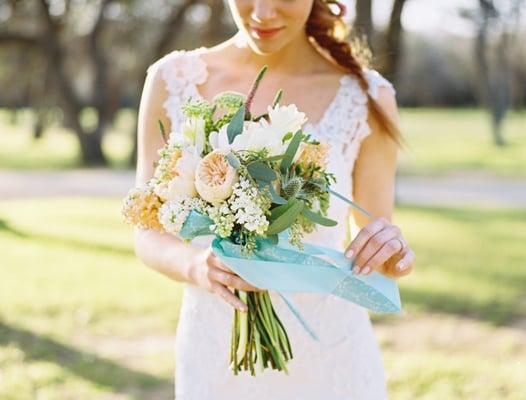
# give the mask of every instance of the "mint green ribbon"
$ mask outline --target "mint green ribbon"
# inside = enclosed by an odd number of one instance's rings
[[[273,244],[269,238],[258,238],[256,242],[256,250],[248,257],[242,254],[240,246],[227,239],[216,236],[211,245],[213,253],[226,265],[242,278],[253,286],[276,291],[310,336],[317,339],[315,334],[294,306],[287,293],[304,292],[331,294],[359,305],[377,313],[401,313],[401,301],[396,281],[375,271],[368,275],[358,275],[351,272],[355,259],[349,260],[342,252],[323,246],[304,243],[304,250],[300,251],[288,243],[288,230],[278,234],[278,244]],[[181,238],[189,240],[202,235],[213,235],[209,228],[213,221],[206,216],[194,210],[190,212],[179,234]]]

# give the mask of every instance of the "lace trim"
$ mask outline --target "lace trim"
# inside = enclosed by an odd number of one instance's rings
[[[151,73],[155,70],[159,69],[166,86],[168,92],[168,96],[163,105],[170,120],[172,125],[172,131],[178,130],[184,118],[181,108],[189,97],[196,98],[200,97],[196,86],[205,82],[208,76],[208,72],[206,64],[198,55],[206,49],[205,46],[191,50],[176,50],[164,56],[149,67],[147,72]]]
[[[347,163],[353,164],[358,152],[361,143],[371,132],[367,119],[368,115],[367,97],[354,76],[347,74],[341,76],[338,91],[318,122],[314,123],[307,122],[304,126],[305,131],[320,139],[328,142],[333,147],[340,149]],[[181,107],[188,98],[202,98],[196,86],[202,84],[208,79],[208,71],[206,62],[199,55],[207,49],[203,46],[192,50],[176,50],[166,55],[147,68],[149,74],[155,69],[159,69],[165,82],[168,93],[168,96],[163,105],[172,123],[172,130],[178,130],[184,117],[181,111]],[[368,94],[377,100],[379,87],[387,87],[395,96],[396,92],[393,85],[375,70],[366,69],[364,72],[369,84]]]

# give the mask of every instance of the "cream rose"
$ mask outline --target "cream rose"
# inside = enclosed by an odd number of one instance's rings
[[[238,180],[238,176],[237,172],[228,162],[223,152],[218,150],[214,150],[203,158],[198,165],[195,174],[195,186],[197,191],[201,198],[213,204],[218,203],[226,199],[232,194],[233,186]]]

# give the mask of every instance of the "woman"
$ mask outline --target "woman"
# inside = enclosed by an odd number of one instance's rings
[[[352,198],[377,217],[372,220],[352,211],[357,226],[361,228],[351,244],[346,243],[346,221],[352,210],[344,203],[333,198],[328,216],[342,222],[335,227],[322,228],[306,237],[307,241],[333,247],[356,259],[354,273],[367,274],[377,271],[396,279],[412,271],[415,256],[403,238],[399,228],[389,222],[392,214],[397,150],[397,106],[391,84],[374,71],[363,69],[354,57],[348,44],[338,39],[335,27],[341,23],[341,16],[321,0],[230,0],[229,4],[238,30],[234,37],[210,49],[203,47],[189,51],[173,51],[149,67],[139,112],[139,148],[137,170],[137,186],[145,183],[153,174],[153,164],[158,159],[157,150],[163,145],[158,130],[158,118],[176,131],[182,120],[180,106],[189,96],[210,100],[219,91],[230,90],[246,93],[263,64],[269,67],[252,105],[255,115],[264,111],[279,88],[285,89],[281,104],[295,103],[309,118],[304,131],[331,144],[328,169],[337,175],[336,190]],[[311,339],[279,298],[271,292],[274,305],[290,336],[295,358],[289,362],[289,375],[269,369],[253,377],[247,374],[233,375],[228,368],[228,359],[232,306],[243,310],[247,308],[230,289],[257,290],[218,261],[209,249],[210,237],[199,237],[190,244],[184,244],[176,238],[147,230],[137,230],[135,247],[138,257],[147,265],[177,281],[186,282],[176,339],[176,399],[181,400],[231,399],[387,399],[383,364],[367,311],[361,307],[333,296],[308,293],[294,294],[292,300],[319,337],[318,341]]]

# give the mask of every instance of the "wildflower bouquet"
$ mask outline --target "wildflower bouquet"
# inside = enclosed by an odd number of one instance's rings
[[[211,101],[189,99],[181,109],[186,118],[180,129],[167,135],[161,122],[160,129],[166,145],[159,151],[160,157],[153,177],[144,187],[132,189],[124,201],[123,213],[127,221],[139,227],[154,229],[170,233],[188,241],[199,235],[212,234],[216,236],[211,247],[216,255],[253,285],[269,289],[277,282],[265,282],[270,274],[266,267],[280,261],[285,275],[287,265],[305,264],[312,268],[318,262],[320,269],[316,274],[324,274],[331,270],[331,277],[320,281],[329,282],[327,291],[333,292],[342,278],[335,275],[334,266],[316,257],[311,245],[306,250],[302,239],[304,234],[313,231],[317,225],[334,226],[337,222],[327,218],[331,185],[335,179],[326,169],[327,144],[315,140],[302,132],[302,126],[306,121],[305,114],[298,111],[295,105],[280,106],[282,91],[278,92],[265,114],[255,116],[251,112],[251,104],[259,84],[266,71],[265,66],[257,76],[248,95],[230,91],[219,93]],[[269,367],[287,372],[287,363],[293,356],[286,330],[275,312],[268,292],[246,292],[235,290],[235,294],[248,306],[248,312],[234,311],[231,339],[230,364],[235,375],[242,369],[255,374],[255,365],[261,370]],[[284,249],[282,243],[285,231],[288,236],[289,249]],[[290,276],[295,282],[306,281]]]

